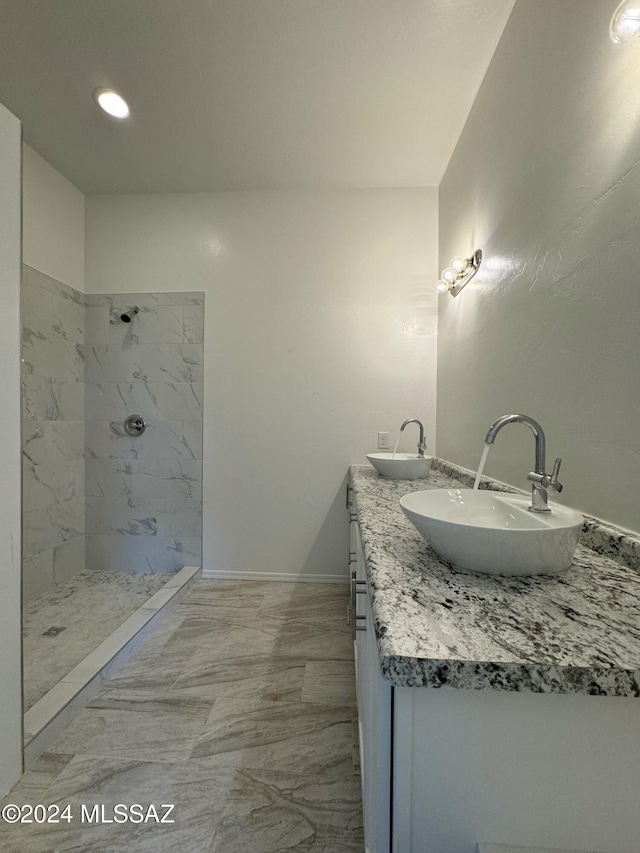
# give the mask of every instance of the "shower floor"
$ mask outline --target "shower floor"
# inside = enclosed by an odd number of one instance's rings
[[[28,710],[168,581],[174,576],[162,573],[130,574],[119,572],[83,571],[40,596],[26,603],[23,608],[23,675],[24,711]]]

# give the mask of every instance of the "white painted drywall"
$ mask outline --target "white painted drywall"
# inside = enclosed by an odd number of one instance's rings
[[[474,282],[456,298],[440,296],[438,347],[438,447],[440,455],[473,469],[477,466],[487,429],[496,416],[521,410],[539,420],[546,432],[548,459],[563,456],[563,502],[628,528],[639,530],[640,442],[638,438],[640,289],[638,283],[640,268],[640,41],[625,47],[614,46],[608,38],[608,23],[615,4],[594,0],[517,0],[440,188],[440,263],[444,266],[453,255],[480,248],[484,251],[483,267]],[[525,426],[509,426],[498,436],[484,472],[523,488],[534,460],[533,438]]]
[[[24,120],[28,142],[85,193],[195,192],[262,188],[431,186],[439,181],[514,0],[306,0],[226,0],[153,0],[149,6],[144,2],[43,3],[3,2],[0,35],[0,89],[10,95],[13,111]],[[94,86],[113,86],[129,100],[132,116],[128,122],[113,121],[100,113],[89,96]]]
[[[85,234],[85,197],[79,190],[28,146],[23,145],[23,257],[24,263],[80,291],[84,291]]]
[[[437,230],[436,189],[406,190],[295,191],[209,193],[181,195],[99,196],[87,198],[87,292],[205,290],[204,495],[204,569],[208,571],[346,577],[348,541],[343,489],[349,463],[366,463],[365,453],[376,448],[378,430],[389,430],[392,442],[403,419],[416,416],[424,421],[430,451],[434,450],[436,345],[436,299],[434,289]],[[418,440],[408,428],[400,448],[409,450]]]
[[[0,366],[2,377],[0,385],[0,431],[3,453],[2,477],[0,481],[0,623],[0,685],[0,795],[6,793],[22,774],[22,691],[21,668],[21,528],[20,509],[21,473],[20,430],[20,297],[21,251],[21,125],[15,117],[0,104],[0,251],[0,290],[2,294],[2,310],[0,314]]]

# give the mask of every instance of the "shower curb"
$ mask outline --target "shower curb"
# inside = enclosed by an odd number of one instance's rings
[[[118,670],[169,614],[201,574],[201,567],[185,567],[178,572],[142,606],[126,620],[24,714],[24,771],[28,770],[80,710],[99,692],[105,681]]]

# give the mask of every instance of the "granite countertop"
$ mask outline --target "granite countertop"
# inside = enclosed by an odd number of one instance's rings
[[[350,467],[354,509],[359,522],[382,674],[396,686],[440,687],[640,697],[640,538],[587,517],[572,567],[556,577],[496,577],[464,573],[441,561],[399,508],[399,498],[408,492],[432,488],[471,487],[470,472],[436,459],[428,480],[385,480],[370,465]],[[505,491],[518,491],[498,482],[485,481],[482,486]]]

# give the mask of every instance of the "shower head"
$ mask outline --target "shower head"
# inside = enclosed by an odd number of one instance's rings
[[[122,313],[120,316],[121,321],[125,323],[130,323],[132,319],[139,311],[138,307],[134,307],[127,313]]]

